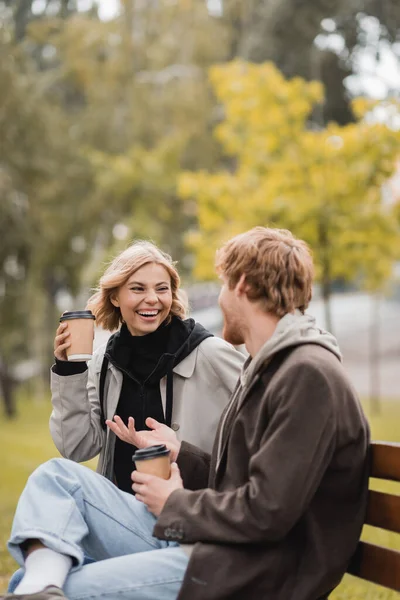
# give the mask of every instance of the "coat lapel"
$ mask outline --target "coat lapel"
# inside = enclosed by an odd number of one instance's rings
[[[219,478],[222,476],[226,460],[226,453],[228,444],[235,420],[249,399],[251,394],[250,393],[253,388],[261,378],[259,371],[244,388],[239,387],[236,391],[230,404],[226,414],[222,425],[220,450],[217,458],[215,479]],[[288,355],[294,349],[291,347],[283,350],[272,356],[263,374],[263,385],[262,396],[265,393],[274,375]]]

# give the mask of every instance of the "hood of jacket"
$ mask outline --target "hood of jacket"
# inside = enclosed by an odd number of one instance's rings
[[[192,353],[195,348],[197,348],[203,340],[209,337],[213,337],[213,335],[199,323],[195,322],[195,320],[191,318],[184,320],[174,316],[171,322],[171,332],[169,338],[167,350],[168,353],[174,355],[173,368],[185,358]]]
[[[124,323],[121,329],[110,337],[106,349],[106,356],[117,366],[131,373],[135,355],[153,357],[156,367],[151,374],[150,381],[157,381],[189,355],[205,339],[213,335],[193,319],[183,320],[173,315],[170,323],[145,336],[132,336]]]
[[[255,356],[254,358],[249,357],[244,365],[241,377],[241,383],[244,388],[246,386],[246,382],[250,382],[256,374],[274,354],[284,349],[305,344],[316,344],[325,348],[331,352],[341,361],[342,357],[336,338],[328,332],[318,327],[314,317],[308,314],[304,314],[297,310],[293,313],[290,313],[281,318],[272,336],[268,339]]]

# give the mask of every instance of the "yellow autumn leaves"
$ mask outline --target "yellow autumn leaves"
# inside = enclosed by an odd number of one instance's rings
[[[230,235],[259,224],[286,227],[309,242],[313,248],[319,277],[326,281],[339,277],[349,280],[356,278],[367,287],[377,288],[389,277],[394,260],[399,256],[398,225],[395,209],[382,209],[382,185],[393,174],[399,150],[400,135],[396,128],[373,118],[375,107],[371,101],[359,99],[353,102],[357,122],[342,126],[332,123],[324,127],[318,127],[318,104],[323,102],[323,90],[321,84],[297,78],[288,81],[271,62],[258,65],[236,61],[210,69],[210,80],[221,106],[221,121],[215,133],[226,153],[226,167],[225,171],[184,173],[179,177],[179,193],[185,198],[196,199],[199,231],[190,233],[187,240],[197,254],[196,275],[202,278],[212,277],[214,249]],[[382,114],[393,118],[400,112],[396,102],[387,102]]]

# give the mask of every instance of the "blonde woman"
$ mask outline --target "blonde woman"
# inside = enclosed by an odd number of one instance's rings
[[[109,331],[115,331],[106,344],[97,350],[89,363],[67,363],[66,350],[70,344],[66,322],[60,324],[56,333],[54,351],[56,361],[51,373],[51,383],[53,410],[50,421],[50,429],[55,444],[62,455],[77,462],[89,460],[99,454],[98,471],[111,480],[122,490],[132,493],[131,479],[134,430],[148,430],[155,444],[159,438],[165,440],[166,425],[175,431],[178,437],[210,453],[219,418],[237,382],[244,358],[234,347],[209,332],[193,320],[186,318],[187,304],[180,286],[179,275],[170,257],[150,242],[137,241],[114,259],[100,279],[98,290],[88,302],[98,325]]]

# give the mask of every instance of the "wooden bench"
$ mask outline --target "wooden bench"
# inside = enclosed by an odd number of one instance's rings
[[[352,575],[400,592],[400,552],[365,542],[359,542],[356,552],[350,564],[348,571]],[[367,513],[365,523],[369,525],[393,532],[400,533],[400,496],[369,490]],[[371,472],[370,476],[375,478],[400,482],[400,444],[381,442],[372,442],[371,447]]]

